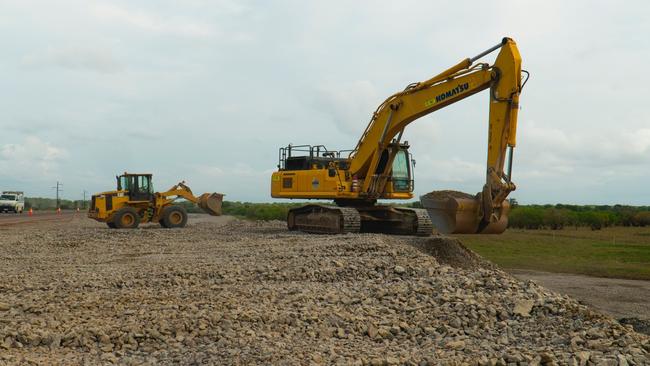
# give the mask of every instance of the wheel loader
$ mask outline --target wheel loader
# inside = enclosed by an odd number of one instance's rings
[[[528,78],[528,72],[521,69],[521,57],[515,42],[509,38],[503,38],[501,42],[476,56],[464,60],[430,79],[410,84],[403,90],[388,97],[376,109],[355,148],[351,150],[329,150],[322,145],[292,145],[280,148],[278,170],[271,176],[271,196],[275,198],[334,200],[335,205],[312,204],[290,210],[287,219],[288,229],[316,233],[374,232],[395,234],[430,235],[434,226],[441,233],[501,233],[506,229],[509,206],[506,198],[516,187],[512,180],[512,162],[519,105],[519,96]],[[427,195],[420,198],[425,209],[401,208],[385,204],[378,204],[379,200],[412,199],[414,187],[413,170],[415,164],[411,157],[408,141],[401,141],[405,128],[422,117],[486,89],[489,90],[489,106],[486,180],[482,190],[474,196],[462,197],[451,195]],[[499,52],[493,64],[474,62],[497,49]],[[503,169],[507,158],[507,172]]]
[[[118,188],[114,191],[103,192],[92,196],[88,216],[97,221],[106,223],[108,227],[122,229],[137,228],[140,223],[156,222],[165,228],[180,228],[186,225],[188,217],[186,208],[174,203],[180,198],[194,203],[210,215],[217,216],[222,214],[222,204],[223,194],[217,193],[205,193],[196,198],[190,188],[183,182],[178,183],[165,192],[154,192],[152,181],[152,174],[135,174],[125,173],[116,177]]]

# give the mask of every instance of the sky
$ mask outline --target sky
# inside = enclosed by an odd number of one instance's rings
[[[183,179],[196,192],[223,192],[228,200],[270,202],[270,177],[278,162],[278,148],[290,144],[322,144],[333,150],[354,148],[373,111],[384,98],[410,83],[423,80],[494,45],[507,35],[517,41],[525,69],[532,74],[521,96],[513,179],[518,188],[510,195],[522,203],[625,204],[650,205],[650,74],[644,69],[650,57],[650,5],[644,1],[556,1],[270,1],[198,0],[112,1],[66,0],[56,1],[0,0],[0,130],[0,189],[23,190],[29,196],[54,197],[56,181],[63,183],[63,198],[81,199],[84,190],[90,193],[114,189],[114,176],[125,171],[153,173],[156,189],[163,190]],[[415,197],[433,190],[450,189],[476,193],[484,185],[489,94],[485,91],[415,121],[404,132],[416,160]],[[480,61],[493,62],[496,53]]]

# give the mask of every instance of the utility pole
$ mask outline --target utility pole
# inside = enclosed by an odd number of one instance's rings
[[[85,202],[86,204],[86,195],[87,191],[85,190],[83,190],[83,195],[82,208],[85,209],[86,209]]]
[[[62,190],[60,187],[63,185],[58,180],[55,187],[53,187],[51,188],[56,190],[56,208],[59,209],[60,207],[60,192],[62,192]]]

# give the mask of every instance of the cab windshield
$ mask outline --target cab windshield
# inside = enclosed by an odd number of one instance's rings
[[[0,197],[0,199],[5,200],[9,200],[13,201],[16,200],[16,196],[15,195],[3,194]]]
[[[396,155],[393,162],[392,168],[392,172],[393,190],[400,192],[407,192],[411,190],[411,180],[408,153],[406,150],[400,150]]]

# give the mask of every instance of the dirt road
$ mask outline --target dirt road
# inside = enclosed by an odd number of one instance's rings
[[[59,213],[55,211],[34,211],[32,215],[30,215],[26,212],[21,214],[7,213],[0,213],[0,226],[12,226],[16,225],[40,223],[47,221],[57,221],[66,222],[71,220],[75,215],[84,216],[86,212],[77,212],[73,210],[64,210]]]
[[[193,216],[187,228],[168,230],[152,224],[136,230],[114,230],[79,215],[68,222],[45,222],[29,226],[3,226],[0,231],[0,364],[168,364],[342,364],[346,365],[545,364],[647,364],[650,348],[650,339],[570,298],[548,290],[532,282],[521,281],[483,261],[454,240],[440,237],[426,238],[386,236],[377,234],[311,235],[287,231],[284,222],[247,222],[224,217]]]
[[[569,295],[593,307],[598,310],[617,318],[635,317],[650,320],[650,281],[601,278],[570,274],[564,274],[525,270],[509,270],[516,277],[525,280],[532,280],[552,290]]]

